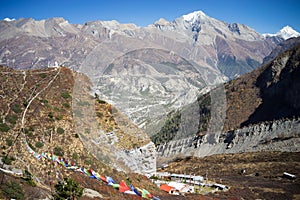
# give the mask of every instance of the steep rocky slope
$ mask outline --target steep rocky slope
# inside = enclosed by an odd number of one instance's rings
[[[203,157],[218,154],[230,154],[246,152],[271,151],[296,152],[300,152],[300,121],[299,120],[283,120],[263,123],[238,129],[231,131],[220,133],[212,133],[201,136],[191,136],[183,139],[173,140],[157,146],[157,150],[159,163],[169,160],[178,156],[188,156]]]
[[[50,153],[68,160],[88,169],[90,168],[104,175],[112,177],[118,181],[129,177],[134,181],[138,179],[141,183],[136,183],[156,189],[143,177],[133,173],[129,175],[115,169],[129,172],[148,173],[156,169],[155,149],[146,134],[134,125],[123,115],[112,106],[84,92],[90,92],[89,88],[90,82],[87,77],[73,72],[67,68],[50,68],[42,70],[34,70],[24,71],[1,67],[0,109],[1,117],[0,125],[1,139],[1,169],[23,174],[28,171],[37,185],[36,189],[31,188],[30,184],[6,174],[1,171],[1,185],[12,180],[20,183],[26,192],[25,197],[45,198],[51,191],[55,183],[64,177],[71,176],[75,173],[66,170],[63,166],[56,164],[50,160],[36,158],[39,154]],[[97,126],[97,130],[88,125],[80,125],[80,121],[76,120],[76,116],[85,116],[84,110],[92,111],[88,107],[94,108],[93,113],[86,117],[93,120]],[[97,184],[105,188],[99,190],[99,186],[92,186],[105,196],[110,198],[112,194],[123,200],[124,195],[119,195],[101,182]],[[89,179],[77,178],[84,185],[92,187]],[[80,82],[81,90],[74,90],[75,82]],[[105,154],[104,148],[110,148],[112,152]],[[30,155],[29,148],[38,153]],[[84,96],[83,98],[77,98],[77,94]],[[112,153],[120,157],[110,157]],[[29,192],[35,190],[34,194]]]
[[[272,61],[258,78],[256,82],[256,86],[260,88],[260,95],[262,99],[262,102],[256,110],[251,115],[248,120],[241,125],[246,125],[252,123],[256,123],[262,121],[268,121],[274,119],[297,117],[299,117],[300,113],[299,105],[300,83],[299,77],[300,75],[299,65],[300,55],[300,46],[299,44],[294,48],[285,52],[280,56],[276,58]]]
[[[209,129],[212,119],[217,119],[221,112],[213,112],[211,102],[213,98],[209,93],[200,97],[196,103],[191,106],[187,106],[183,111],[188,108],[194,107],[195,114],[189,118],[199,127],[189,132],[178,129],[171,129],[169,128],[181,126],[181,118],[177,119],[178,115],[170,116],[164,127],[167,131],[160,132],[156,135],[151,137],[156,144],[162,144],[173,139],[180,139],[173,136],[177,135],[183,138],[195,135],[203,136],[203,134],[208,133],[205,137],[210,138],[214,137],[213,135],[218,134],[223,131],[233,130],[248,125],[286,118],[299,118],[299,107],[298,109],[299,89],[299,53],[300,45],[297,46],[281,54],[272,61],[248,74],[247,74],[227,83],[224,88],[227,100],[223,102],[226,115],[223,119],[223,128],[216,131]],[[173,124],[171,127],[169,121]],[[270,134],[273,134],[271,129]],[[209,139],[207,140],[209,145]]]

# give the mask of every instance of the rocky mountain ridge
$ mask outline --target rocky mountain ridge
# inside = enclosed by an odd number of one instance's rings
[[[156,131],[155,127],[160,127],[160,120],[171,110],[192,102],[198,94],[211,89],[215,85],[250,71],[259,66],[265,56],[269,54],[278,41],[267,39],[247,26],[238,23],[230,24],[218,20],[208,16],[203,12],[199,11],[177,18],[172,23],[162,19],[146,27],[138,27],[132,24],[121,24],[116,21],[95,21],[77,25],[69,23],[62,18],[58,18],[36,21],[32,19],[22,19],[0,22],[0,63],[19,69],[42,68],[56,64],[63,65],[86,74],[92,79],[94,89],[100,97],[116,106],[140,127],[144,128],[150,135]],[[180,60],[184,61],[189,68],[185,72],[181,66]],[[120,94],[125,98],[115,98]],[[184,77],[188,73],[192,73],[189,77]],[[176,90],[172,91],[176,83]],[[160,67],[164,71],[158,71]]]

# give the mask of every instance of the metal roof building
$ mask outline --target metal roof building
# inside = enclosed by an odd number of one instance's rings
[[[179,179],[183,179],[188,180],[199,181],[201,182],[205,179],[201,176],[189,175],[179,174],[171,174],[171,178]]]

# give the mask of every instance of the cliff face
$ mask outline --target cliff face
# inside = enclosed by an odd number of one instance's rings
[[[300,69],[299,65],[300,55],[300,46],[299,44],[294,47],[277,56],[274,60],[270,61],[261,67],[253,71],[214,89],[208,93],[199,97],[196,102],[185,107],[178,111],[174,114],[169,116],[160,132],[152,137],[153,142],[157,145],[176,139],[183,139],[192,135],[200,135],[219,132],[223,132],[267,121],[279,120],[285,118],[296,118],[300,117],[300,78]],[[197,125],[196,129],[187,128],[183,130],[178,128],[184,123],[183,117],[184,110],[193,110],[193,112],[189,112],[189,123],[186,123],[189,128],[192,120]],[[218,122],[222,124],[218,129],[213,130],[210,126],[216,126]],[[174,138],[175,135],[180,137]]]
[[[165,144],[157,146],[157,151],[161,161],[169,160],[177,156],[191,156],[202,157],[217,154],[239,153],[246,152],[254,152],[263,150],[268,151],[280,151],[295,152],[300,151],[300,119],[294,120],[281,120],[254,125],[231,131],[221,133],[209,134],[202,136],[194,136],[179,140],[174,140]]]

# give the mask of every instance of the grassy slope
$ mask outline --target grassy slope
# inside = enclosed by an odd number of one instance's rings
[[[10,128],[7,132],[2,130],[0,137],[1,155],[7,156],[13,160],[12,167],[30,171],[34,177],[38,178],[40,183],[34,189],[25,182],[20,179],[14,180],[20,183],[25,193],[25,198],[33,195],[30,191],[35,190],[34,194],[38,198],[44,197],[51,189],[57,181],[57,177],[62,178],[68,176],[72,176],[81,183],[82,186],[93,188],[107,197],[115,197],[112,199],[125,199],[124,195],[120,194],[116,191],[100,182],[90,179],[81,174],[67,172],[62,166],[54,166],[52,162],[46,161],[38,160],[28,153],[23,142],[23,137],[20,131],[21,125],[21,117],[29,100],[39,91],[47,85],[57,72],[49,69],[44,70],[26,71],[26,76],[20,71],[15,71],[8,68],[0,67],[1,74],[0,79],[1,84],[0,93],[2,95],[0,107],[1,119],[6,119],[5,124]],[[76,131],[73,119],[72,106],[72,96],[74,80],[74,74],[69,68],[61,68],[58,76],[51,85],[34,100],[30,106],[26,116],[25,127],[26,137],[29,144],[34,148],[36,152],[51,152],[62,153],[64,157],[71,161],[75,161],[78,165],[93,169],[101,174],[113,177],[117,181],[128,178],[136,185],[147,188],[150,192],[158,189],[148,181],[145,177],[135,174],[127,174],[118,172],[104,164],[96,160],[94,156],[87,152]],[[100,126],[104,127],[105,131],[112,127],[117,128],[118,126],[111,113],[112,107],[106,103],[94,101],[97,112],[101,113],[96,119]],[[4,182],[15,178],[1,173],[0,177]],[[118,144],[124,148],[132,148],[127,141],[126,135],[123,143]],[[139,144],[137,140],[132,142]],[[84,77],[83,80],[88,81]],[[0,193],[1,196],[5,195]]]

